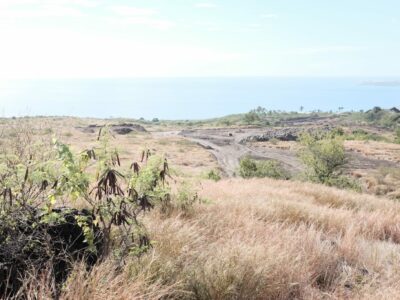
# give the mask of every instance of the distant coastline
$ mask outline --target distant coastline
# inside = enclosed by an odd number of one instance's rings
[[[362,82],[362,85],[373,86],[391,87],[400,87],[400,80],[368,80],[370,81],[366,81]]]
[[[400,80],[396,78],[376,78],[372,80],[365,78],[292,78],[257,77],[253,78],[169,78],[113,79],[55,80],[26,80],[0,81],[0,117],[50,115],[104,118],[117,117],[173,120],[180,119],[206,119],[245,112],[259,106],[272,110],[297,111],[302,107],[306,111],[335,111],[340,107],[348,111],[366,110],[377,105],[384,107],[398,106],[400,98]]]

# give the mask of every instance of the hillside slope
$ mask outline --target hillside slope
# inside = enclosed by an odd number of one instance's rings
[[[200,194],[208,202],[198,206],[190,217],[177,216],[164,219],[148,218],[147,224],[155,243],[154,252],[142,262],[163,282],[174,285],[186,292],[184,298],[207,299],[350,299],[395,299],[400,293],[400,204],[390,200],[343,191],[312,184],[262,179],[234,179],[217,182],[203,182]]]

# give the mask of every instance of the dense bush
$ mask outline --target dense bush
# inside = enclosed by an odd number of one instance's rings
[[[278,179],[288,179],[289,175],[288,174],[277,161],[269,160],[261,161],[252,159],[249,157],[245,157],[240,161],[239,170],[239,175],[244,178],[260,177],[258,178],[266,177]]]
[[[312,182],[320,183],[332,186],[336,186],[342,188],[348,188],[356,190],[360,190],[359,185],[353,180],[341,174],[342,168],[346,163],[346,159],[343,138],[337,135],[333,135],[330,133],[322,134],[315,134],[305,133],[301,135],[300,142],[303,147],[300,151],[299,155],[306,167],[305,177]]]
[[[307,176],[313,181],[324,183],[329,179],[334,176],[335,172],[338,172],[340,168],[346,163],[344,146],[342,138],[328,136],[320,137],[305,132],[300,138],[300,142],[303,147],[300,152],[300,157],[307,168]]]
[[[381,109],[380,107],[374,107],[374,108],[364,113],[364,118],[367,122],[387,127],[392,127],[397,126],[400,122],[400,115],[397,113],[392,112],[388,110]]]

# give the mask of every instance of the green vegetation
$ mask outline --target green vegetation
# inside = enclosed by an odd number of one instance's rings
[[[266,118],[267,114],[267,110],[264,108],[259,106],[259,107],[256,108],[245,114],[244,115],[243,120],[245,124],[250,125],[270,125],[270,124]]]
[[[9,278],[22,276],[21,299],[276,299],[341,298],[344,294],[350,298],[382,298],[382,292],[389,291],[383,297],[390,298],[399,291],[397,270],[398,254],[400,211],[400,174],[398,168],[386,168],[370,174],[357,174],[369,192],[383,197],[352,194],[306,182],[279,181],[233,178],[221,180],[221,174],[212,161],[192,166],[207,179],[196,184],[183,173],[173,172],[165,158],[146,148],[140,154],[131,139],[111,135],[106,126],[99,134],[77,135],[70,147],[43,134],[43,126],[38,130],[12,120],[6,122],[15,122],[15,131],[6,123],[0,142],[0,279],[10,265],[17,268],[20,275],[13,273]],[[369,140],[378,138],[366,130],[354,130],[348,135],[348,125],[328,132],[302,135],[300,155],[307,168],[306,180],[330,186],[359,190],[358,184],[345,175],[343,169],[346,163],[343,142],[349,138]],[[53,264],[64,254],[54,250],[52,243],[61,241],[48,232],[71,225],[79,226],[85,251],[82,255],[69,257],[66,266],[64,259],[57,269]],[[288,179],[288,175],[277,161],[261,161],[244,156],[237,171],[243,178],[264,177]],[[176,157],[168,153],[172,160],[186,159],[197,150],[189,140],[163,137],[160,141],[151,140],[148,146],[169,145],[189,154]],[[255,123],[274,120],[276,116],[296,116],[291,114],[269,112],[260,109],[253,112],[260,118]],[[228,126],[245,125],[243,114],[223,120]],[[400,128],[384,132],[389,137],[394,134],[400,142]],[[268,142],[277,145],[287,146],[276,138]],[[83,151],[71,150],[84,148],[84,136],[90,147]],[[64,127],[53,131],[67,137]],[[240,130],[223,130],[224,136]],[[156,130],[166,122],[151,125]],[[117,143],[125,146],[122,150],[114,148]],[[88,258],[99,257],[89,265]],[[60,274],[67,280],[54,280]],[[141,161],[127,161],[134,156]],[[151,135],[143,135],[141,142]],[[184,126],[191,123],[182,120]]]
[[[206,175],[206,178],[214,181],[218,181],[221,180],[221,176],[219,171],[212,169],[214,170],[210,170]]]
[[[365,124],[375,125],[390,128],[397,127],[400,123],[400,114],[394,110],[384,109],[377,107],[367,111],[349,112],[344,111],[342,107],[337,108],[338,112],[316,110],[309,112],[305,112],[303,107],[299,108],[300,112],[296,111],[290,111],[270,110],[259,106],[246,113],[228,115],[223,117],[200,120],[161,120],[157,118],[150,120],[146,120],[142,118],[134,120],[130,119],[115,119],[115,121],[128,122],[136,122],[148,126],[173,127],[198,127],[219,127],[242,126],[278,126],[288,122],[300,119],[304,121],[311,120],[321,117],[336,117],[345,124],[351,122],[358,125]]]
[[[175,201],[174,203],[175,209],[185,216],[189,215],[193,212],[194,206],[195,203],[200,202],[197,192],[192,186],[192,185],[186,182],[183,182],[178,189]]]
[[[245,157],[240,161],[239,170],[239,175],[244,178],[249,178],[256,177],[260,178],[267,177],[277,179],[289,179],[289,175],[281,166],[277,161],[269,160],[261,161],[252,159],[249,157]]]
[[[369,140],[374,141],[379,141],[388,142],[389,140],[385,137],[381,135],[379,135],[375,133],[368,132],[362,129],[355,129],[357,130],[353,130],[351,134],[346,135],[346,139],[349,140],[360,140],[365,141]]]
[[[346,162],[343,138],[335,134],[330,133],[326,134],[314,134],[304,133],[301,137],[300,142],[303,147],[299,152],[300,157],[307,169],[305,173],[307,180],[341,188],[347,188],[356,190],[360,190],[360,189],[356,182],[341,174],[341,170]]]
[[[399,144],[400,144],[400,127],[396,129],[395,134],[395,142]]]
[[[57,229],[65,225],[72,226],[76,224],[80,227],[84,237],[81,251],[100,258],[115,257],[121,264],[127,255],[140,256],[151,247],[151,242],[140,219],[140,214],[157,206],[164,207],[170,204],[170,189],[166,183],[169,172],[167,161],[160,157],[151,155],[150,151],[143,151],[142,163],[134,162],[128,172],[123,171],[118,153],[110,144],[111,133],[104,127],[99,134],[99,147],[86,150],[78,154],[73,153],[67,145],[55,140],[52,149],[43,144],[32,143],[31,132],[14,131],[15,138],[19,143],[11,144],[6,152],[0,156],[0,217],[1,231],[0,246],[2,252],[1,263],[8,267],[2,270],[3,274],[10,276],[15,272],[24,273],[31,269],[40,270],[44,268],[46,263],[54,261],[55,269],[62,269],[51,275],[59,285],[68,271],[70,260],[68,250],[59,254],[58,246],[75,240],[79,237],[57,237],[57,231],[61,234],[67,232]],[[177,199],[180,209],[187,211],[192,203],[188,192],[179,192]],[[20,285],[20,278],[15,278],[11,285],[15,293]],[[78,201],[86,207],[87,211],[80,211],[73,208]],[[65,201],[71,206],[67,209],[57,208]],[[10,292],[0,281],[0,292]],[[59,265],[65,261],[69,262],[63,267]],[[65,244],[66,249],[73,246]],[[49,240],[58,242],[49,244]],[[101,240],[101,246],[95,242]]]
[[[350,113],[342,117],[346,120],[359,121],[357,122],[381,126],[391,128],[398,126],[400,123],[400,113],[391,110],[385,109],[379,107],[375,107],[365,112],[361,111],[362,112],[356,112]]]

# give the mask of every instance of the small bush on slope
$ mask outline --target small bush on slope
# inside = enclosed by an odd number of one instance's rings
[[[353,180],[341,174],[341,169],[346,163],[345,150],[343,140],[340,136],[329,134],[315,134],[305,133],[301,136],[300,141],[301,145],[303,146],[299,153],[300,157],[307,169],[305,173],[306,178],[311,181],[341,188],[347,188],[359,191],[361,190],[360,186]]]
[[[241,159],[239,167],[239,175],[244,178],[249,178],[256,177],[260,178],[267,177],[277,179],[288,179],[289,177],[288,173],[283,169],[277,161],[268,160],[262,161],[251,159],[250,157],[246,157]]]
[[[207,173],[205,177],[208,179],[215,181],[217,181],[221,180],[221,176],[219,171],[214,169],[212,170],[211,170]]]

